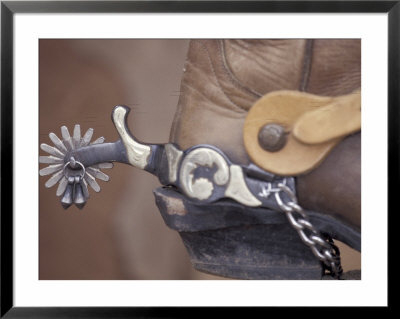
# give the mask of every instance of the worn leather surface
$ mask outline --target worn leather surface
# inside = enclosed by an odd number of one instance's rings
[[[361,40],[351,39],[326,39],[308,40],[304,39],[281,40],[191,40],[181,86],[181,94],[171,133],[170,140],[185,149],[193,145],[204,143],[215,145],[221,149],[235,162],[245,164],[250,163],[243,144],[242,129],[247,112],[256,100],[267,93],[278,90],[297,90],[324,96],[337,96],[351,93],[361,87]],[[320,166],[310,173],[298,177],[298,194],[300,202],[305,208],[339,216],[356,227],[360,227],[360,134],[346,140],[344,146],[339,145]],[[331,160],[339,157],[341,161]]]

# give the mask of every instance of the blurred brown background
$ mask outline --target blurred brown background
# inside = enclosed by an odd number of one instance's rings
[[[136,137],[147,143],[168,143],[169,132],[178,100],[181,76],[189,41],[185,40],[40,40],[39,47],[40,104],[39,113],[40,122],[39,143],[52,144],[47,134],[53,132],[60,137],[60,126],[66,125],[71,133],[75,124],[81,124],[82,135],[91,126],[94,130],[94,139],[103,135],[109,143],[119,138],[111,120],[111,109],[118,104],[130,106],[132,110],[128,118],[129,126]],[[83,279],[224,279],[194,271],[179,235],[165,225],[154,202],[152,190],[160,185],[157,178],[148,173],[127,165],[117,163],[112,170],[103,170],[112,179],[108,182],[99,182],[101,189],[100,194],[89,189],[91,197],[82,211],[73,206],[64,211],[55,195],[56,187],[45,189],[44,184],[49,177],[40,177],[39,224],[39,280]],[[360,269],[360,254],[340,244],[345,270]]]

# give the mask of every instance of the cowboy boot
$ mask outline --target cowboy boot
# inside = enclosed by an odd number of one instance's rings
[[[360,89],[361,84],[360,69],[360,40],[316,40],[197,40],[191,41],[181,84],[181,95],[169,139],[183,150],[199,144],[209,144],[221,149],[234,163],[246,166],[253,163],[243,140],[243,132],[246,118],[256,102],[269,93],[285,90],[315,95],[322,98],[343,96]],[[312,221],[326,237],[337,239],[360,251],[361,177],[360,149],[361,135],[359,130],[340,139],[318,163],[306,171],[295,174],[298,203],[310,214]],[[228,263],[232,261],[221,261],[219,266],[203,266],[216,261],[207,260],[199,250],[208,248],[204,246],[198,248],[200,241],[204,241],[206,237],[196,237],[198,227],[180,232],[196,268],[208,272],[241,278],[299,278],[294,275],[286,275],[281,272],[268,271],[273,275],[264,274],[252,276],[248,274],[250,267],[248,259],[241,268],[249,268],[245,271],[222,270],[223,262]],[[280,267],[278,263],[264,261],[256,267]],[[244,240],[247,232],[239,232],[233,235]],[[221,232],[232,226],[228,222],[225,228],[221,226]],[[222,242],[229,237],[214,237]],[[282,256],[281,260],[291,259],[287,256]],[[286,252],[290,251],[291,247],[286,247]],[[225,252],[215,252],[215,256]],[[278,252],[269,252],[270,256]],[[282,263],[283,268],[288,264]],[[208,229],[202,229],[203,233]]]
[[[75,126],[72,137],[64,126],[61,140],[51,132],[50,136],[55,146],[40,145],[51,156],[40,156],[40,163],[53,164],[41,170],[40,175],[54,174],[46,183],[47,188],[59,184],[57,191],[64,209],[74,205],[82,209],[88,198],[88,184],[97,192],[99,187],[95,179],[108,179],[99,169],[111,167],[109,162],[121,162],[147,171],[157,176],[165,187],[155,190],[156,202],[167,225],[179,232],[196,268],[202,271],[233,278],[252,279],[321,279],[326,272],[339,279],[341,274],[340,255],[331,238],[340,240],[360,251],[360,92],[360,42],[352,40],[332,40],[206,41],[198,40],[191,43],[182,83],[181,96],[171,134],[171,143],[163,145],[141,143],[130,133],[127,123],[129,108],[117,105],[112,112],[112,119],[121,139],[110,144],[98,139],[90,144],[91,130],[81,137],[79,124]]]

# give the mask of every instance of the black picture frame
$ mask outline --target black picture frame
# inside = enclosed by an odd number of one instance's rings
[[[201,309],[170,307],[164,308],[102,307],[14,307],[13,298],[13,168],[13,89],[13,21],[15,13],[97,13],[101,12],[114,13],[125,12],[198,13],[239,12],[254,13],[258,12],[281,13],[309,12],[318,13],[388,13],[388,19],[388,137],[388,198],[389,212],[399,212],[396,203],[399,175],[399,135],[400,69],[400,1],[1,1],[1,309],[0,318],[111,318],[172,318],[204,315],[206,311],[218,316],[226,316],[226,308]],[[248,308],[235,309],[235,314],[248,314]],[[262,311],[271,311],[264,308],[256,308]],[[389,297],[388,304],[390,309],[391,298]],[[302,312],[307,309],[295,309]]]

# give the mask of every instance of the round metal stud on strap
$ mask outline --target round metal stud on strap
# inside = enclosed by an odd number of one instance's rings
[[[327,97],[296,91],[283,90],[269,93],[260,98],[251,108],[248,113],[243,128],[243,138],[246,151],[253,162],[266,171],[282,176],[296,176],[307,172],[315,168],[344,137],[360,129],[361,117],[361,100],[359,92],[337,97]]]

